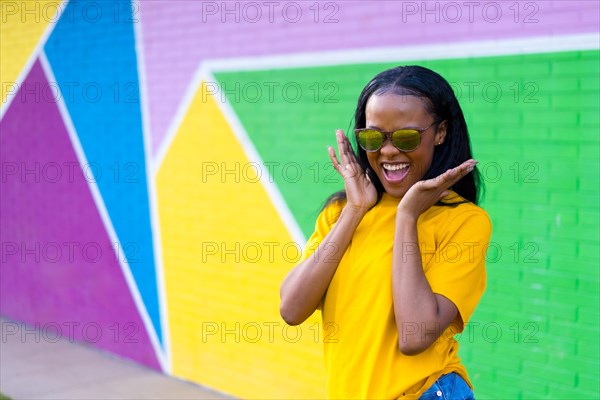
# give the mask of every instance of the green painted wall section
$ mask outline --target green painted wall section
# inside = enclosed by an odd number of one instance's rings
[[[478,309],[461,337],[461,355],[469,370],[478,398],[597,398],[599,391],[599,255],[600,107],[600,59],[597,51],[410,62],[431,68],[443,75],[454,87],[468,122],[475,155],[486,181],[486,195],[482,204],[493,220],[494,232],[488,255],[488,287]],[[379,71],[398,64],[389,63],[215,74],[218,80],[304,233],[307,237],[312,232],[315,218],[326,197],[343,185],[329,164],[326,145],[335,143],[335,128],[351,128],[356,99],[365,83]]]

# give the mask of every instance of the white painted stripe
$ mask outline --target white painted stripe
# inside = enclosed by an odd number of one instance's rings
[[[135,304],[148,334],[153,347],[157,355],[163,355],[153,325],[143,301],[127,260],[123,257],[117,257],[124,277]],[[57,105],[68,133],[79,162],[82,167],[88,165],[87,158],[80,142],[75,128],[59,88],[57,86]],[[120,254],[125,254],[123,248],[115,230],[102,197],[99,189],[95,181],[87,180],[90,191],[106,231],[112,243],[118,244]],[[39,54],[40,63],[44,71],[49,82],[57,82],[44,51],[42,50]],[[159,363],[163,362],[159,356]]]
[[[140,110],[142,118],[142,126],[144,145],[146,179],[153,244],[159,311],[163,343],[161,351],[157,351],[157,357],[160,361],[163,372],[172,375],[172,364],[170,348],[170,339],[167,312],[167,302],[162,255],[162,245],[158,212],[158,202],[153,161],[151,126],[147,90],[147,77],[145,67],[145,56],[144,52],[141,13],[137,13],[137,21],[134,25],[134,35],[137,63],[140,103]],[[136,6],[140,10],[139,0],[132,1],[132,7]]]
[[[298,53],[258,57],[247,57],[205,60],[203,64],[206,69],[212,72],[239,71],[328,66],[332,65],[389,62],[398,62],[416,60],[450,59],[474,57],[482,57],[559,52],[566,51],[591,50],[600,48],[600,33],[546,36],[448,43],[427,44],[410,46],[371,48],[331,51]]]
[[[7,96],[6,100],[0,103],[0,119],[1,121],[17,93],[23,82],[26,78],[42,50],[55,26],[60,19],[67,6],[68,0],[63,0],[61,4],[57,8],[57,12],[53,19],[49,22],[40,39],[36,45],[14,83],[17,88],[16,92]],[[10,83],[8,82],[3,82],[3,84]]]
[[[248,160],[256,165],[261,173],[260,180],[272,202],[292,237],[294,241],[303,247],[306,242],[306,239],[296,220],[287,205],[263,161],[240,121],[237,115],[232,108],[226,96],[220,90],[216,84],[216,91],[213,95],[220,110],[225,117],[238,141],[242,147]],[[203,70],[203,77],[206,82],[217,82],[213,75],[209,71]]]
[[[278,212],[294,241],[302,246],[306,241],[304,235],[284,200],[257,151],[240,121],[228,102],[226,97],[215,84],[210,94],[217,98],[216,102],[243,149],[249,161],[256,163],[261,172],[261,181],[273,204]],[[201,64],[196,71],[192,80],[186,91],[186,94],[178,109],[177,114],[172,123],[167,136],[163,141],[156,159],[155,168],[155,174],[157,174],[169,148],[176,135],[191,104],[202,82],[217,82],[213,75]]]
[[[246,71],[267,69],[306,68],[332,65],[411,61],[416,60],[427,60],[526,54],[598,49],[600,45],[600,33],[545,36],[451,43],[427,44],[415,46],[371,48],[318,52],[296,53],[271,56],[246,57],[219,59],[209,59],[201,61],[171,122],[168,129],[159,146],[155,160],[155,172],[156,174],[178,130],[197,89],[200,72],[204,70],[209,72]]]

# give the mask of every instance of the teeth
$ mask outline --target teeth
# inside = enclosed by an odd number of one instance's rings
[[[383,166],[384,169],[394,171],[403,169],[408,167],[409,165],[408,163],[398,164],[392,164],[384,163]]]

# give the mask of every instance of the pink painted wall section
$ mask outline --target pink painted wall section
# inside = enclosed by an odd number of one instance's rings
[[[201,61],[212,58],[240,57],[365,48],[494,39],[596,32],[600,23],[600,7],[598,1],[479,1],[463,2],[423,1],[251,2],[191,1],[142,1],[140,13],[142,26],[152,146],[156,153],[194,72]]]
[[[2,228],[0,235],[2,246],[2,267],[0,285],[0,296],[3,316],[37,325],[43,334],[55,337],[54,331],[70,339],[90,342],[101,348],[132,359],[156,369],[160,368],[146,331],[121,270],[114,248],[107,234],[56,104],[51,97],[40,96],[49,86],[41,65],[36,62],[1,122],[0,153],[3,161],[0,212],[2,216]]]

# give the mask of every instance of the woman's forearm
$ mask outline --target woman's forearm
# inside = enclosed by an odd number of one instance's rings
[[[424,274],[418,240],[417,225],[417,220],[414,216],[406,215],[399,213],[396,218],[396,223],[392,267],[392,278],[394,309],[399,336],[399,345],[402,352],[409,355],[420,353],[432,344],[449,324],[456,315],[457,309],[450,300],[433,292]]]
[[[280,313],[283,319],[290,325],[297,325],[306,320],[318,307],[352,238],[353,234],[363,217],[365,212],[360,210],[355,210],[350,207],[346,206],[342,211],[338,220],[331,231],[325,237],[313,254],[288,273],[281,286],[280,291],[281,302]]]

